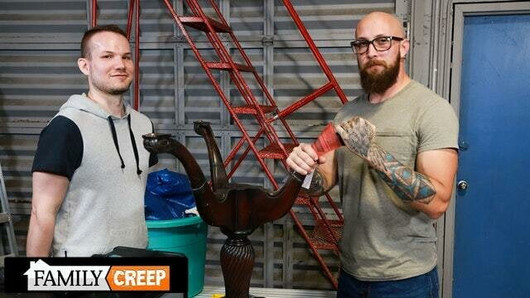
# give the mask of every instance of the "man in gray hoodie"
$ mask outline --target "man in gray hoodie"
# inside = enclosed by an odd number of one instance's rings
[[[136,111],[124,102],[123,96],[128,90],[133,78],[133,64],[129,41],[123,31],[115,25],[93,27],[84,34],[81,44],[81,56],[78,60],[78,67],[88,78],[89,89],[87,94],[72,95],[41,133],[32,169],[33,189],[31,216],[27,240],[27,256],[88,256],[110,252],[116,245],[143,248],[147,247],[147,231],[144,214],[144,195],[148,169],[157,162],[157,158],[145,150],[142,144],[142,135],[153,131],[153,125],[146,116]]]

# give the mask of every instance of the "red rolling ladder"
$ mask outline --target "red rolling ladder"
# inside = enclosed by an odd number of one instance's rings
[[[343,104],[348,100],[289,0],[282,0],[284,4],[328,80],[326,84],[284,109],[280,110],[228,24],[214,0],[205,0],[209,9],[215,12],[215,17],[207,16],[198,0],[185,0],[189,15],[179,15],[170,0],[162,0],[190,47],[230,114],[235,124],[243,135],[226,158],[224,163],[230,179],[251,150],[267,177],[276,190],[280,187],[266,163],[265,159],[276,159],[287,169],[286,159],[289,153],[299,142],[285,120],[288,115],[320,96],[333,89]],[[325,199],[334,213],[332,219],[323,211],[319,197],[299,197],[294,204],[307,207],[314,220],[314,227],[311,233],[307,231],[296,212],[291,209],[290,215],[313,255],[322,268],[325,275],[336,289],[338,281],[325,262],[319,251],[330,250],[337,254],[339,253],[338,246],[343,219],[341,212],[329,195],[325,195]],[[219,60],[215,61],[206,61],[188,31],[191,28],[204,32]],[[225,93],[212,71],[226,71],[243,100],[241,104],[235,105]],[[129,8],[127,33],[130,34],[133,15],[135,15],[135,44],[139,45],[139,0],[129,0]],[[249,73],[258,85],[267,103],[260,103],[248,85],[242,73]],[[254,116],[259,128],[254,136],[249,135],[241,117]],[[226,41],[219,34],[228,35],[233,48],[239,55],[240,61],[234,61],[229,49],[224,45]],[[279,123],[291,140],[287,143],[281,142],[273,123]],[[138,109],[138,83],[135,79],[134,90],[134,108]],[[92,0],[92,26],[96,25],[95,20],[97,1]],[[138,74],[139,46],[135,46],[136,68]],[[259,149],[260,140],[264,139],[266,146]],[[242,149],[246,143],[246,149]]]

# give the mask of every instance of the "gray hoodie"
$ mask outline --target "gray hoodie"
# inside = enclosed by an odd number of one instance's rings
[[[108,252],[117,246],[125,246],[143,248],[147,247],[147,231],[144,214],[144,196],[148,167],[156,162],[156,157],[151,157],[142,144],[142,135],[153,131],[153,126],[148,118],[127,105],[124,117],[120,118],[111,115],[84,95],[72,95],[41,134],[32,171],[50,172],[68,177],[70,184],[65,198],[57,214],[53,244],[53,256],[87,256]]]

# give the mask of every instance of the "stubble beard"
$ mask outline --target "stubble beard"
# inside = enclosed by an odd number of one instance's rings
[[[127,86],[122,88],[112,89],[107,90],[108,93],[112,95],[122,95],[126,93],[129,89],[130,85],[129,83]]]
[[[399,71],[401,56],[400,54],[397,54],[393,64],[389,65],[384,61],[370,61],[365,65],[360,70],[361,85],[364,91],[368,94],[381,94],[383,93],[396,83]],[[378,73],[370,73],[367,69],[375,65],[382,65],[385,69]]]
[[[129,89],[132,82],[132,79],[130,82],[124,85],[116,86],[110,86],[104,82],[94,81],[93,84],[96,88],[110,95],[122,95],[126,93]]]

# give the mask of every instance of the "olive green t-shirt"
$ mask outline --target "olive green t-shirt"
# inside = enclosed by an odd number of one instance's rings
[[[348,273],[361,280],[372,281],[398,280],[423,274],[433,269],[437,262],[435,242],[436,238],[433,220],[423,213],[414,210],[404,204],[380,177],[375,170],[345,147],[340,147],[336,152],[338,167],[338,182],[345,222],[341,242],[341,267]],[[337,124],[354,116],[359,116],[366,119],[376,126],[375,142],[406,166],[415,169],[416,156],[419,152],[447,148],[457,148],[458,130],[458,121],[453,109],[448,102],[424,86],[415,81],[411,81],[397,94],[381,103],[371,104],[365,94],[347,103],[337,114],[334,121]]]

